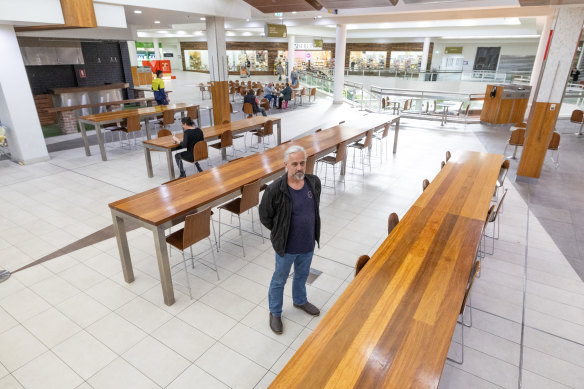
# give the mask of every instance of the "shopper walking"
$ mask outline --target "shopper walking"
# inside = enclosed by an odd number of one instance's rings
[[[277,74],[279,77],[279,81],[282,81],[282,75],[284,71],[283,67],[281,63],[282,62],[279,62],[277,68]]]
[[[169,103],[167,94],[165,91],[165,85],[162,79],[163,72],[159,69],[156,73],[156,78],[152,82],[152,89],[154,93],[154,97],[158,105],[168,105]]]
[[[269,288],[269,325],[273,332],[280,334],[284,331],[281,318],[282,312],[284,287],[288,278],[292,265],[294,265],[294,272],[292,288],[293,302],[294,307],[300,309],[313,316],[318,316],[321,311],[307,300],[306,283],[309,273],[315,245],[315,241],[319,243],[320,231],[319,205],[321,189],[321,182],[317,176],[305,173],[306,162],[307,158],[306,151],[301,146],[291,146],[284,152],[284,164],[286,173],[269,185],[264,194],[259,209],[260,219],[263,225],[271,231],[271,240],[275,253],[275,268]]]

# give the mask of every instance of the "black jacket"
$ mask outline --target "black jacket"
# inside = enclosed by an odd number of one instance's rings
[[[256,102],[256,96],[254,95],[245,95],[244,98],[244,104],[246,103],[250,103],[252,106],[254,114],[259,112],[259,108],[257,103]]]
[[[259,209],[260,222],[268,229],[272,231],[270,236],[273,248],[279,256],[284,256],[289,232],[291,217],[291,201],[287,181],[287,174],[284,174],[268,186],[262,198]],[[320,223],[319,207],[321,188],[321,183],[319,177],[309,174],[305,174],[306,180],[312,193],[315,204],[315,240],[319,245],[321,221]]]
[[[187,161],[192,162],[194,161],[193,149],[195,144],[199,141],[204,140],[204,136],[202,130],[199,128],[192,129],[188,129],[184,131],[183,141],[179,143],[181,148],[186,148],[186,151],[181,153],[181,158]]]

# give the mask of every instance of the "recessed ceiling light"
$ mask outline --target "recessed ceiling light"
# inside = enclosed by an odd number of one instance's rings
[[[177,31],[177,34],[182,34],[180,35],[185,34],[186,34],[186,32],[181,30],[182,31]]]
[[[281,20],[283,20],[283,17],[278,18]]]
[[[143,12],[140,10],[134,10],[134,13],[136,14],[140,14]]]
[[[169,32],[167,31],[157,31],[157,33],[160,33],[165,34]]]
[[[205,21],[207,19],[205,17],[201,17],[200,19],[201,21]]]
[[[247,20],[246,18],[246,22],[249,22],[250,21],[249,17]]]
[[[155,20],[154,22],[155,24],[159,24],[162,22]]]
[[[322,16],[320,15],[316,16],[319,18],[322,18]]]
[[[296,14],[297,12],[298,11],[293,11],[292,14]]]

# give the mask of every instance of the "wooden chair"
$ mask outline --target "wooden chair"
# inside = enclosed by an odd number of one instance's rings
[[[130,148],[129,134],[132,133],[134,141],[134,147],[138,146],[136,145],[136,133],[141,132],[141,121],[139,115],[133,115],[128,117],[124,123],[120,126],[118,131],[126,133],[126,139],[128,143],[128,147]],[[123,147],[121,135],[119,136],[120,142],[120,147]]]
[[[175,110],[173,109],[167,109],[163,111],[163,113],[162,120],[158,120],[153,124],[159,125],[164,127],[168,127],[174,124],[175,122]]]
[[[581,124],[584,122],[584,111],[580,110],[574,110],[571,115],[570,120],[570,122],[574,123]]]
[[[230,113],[233,114],[237,113],[240,111],[235,111],[233,108],[233,106],[230,102]]]
[[[250,103],[244,103],[243,108],[244,118],[250,118],[254,116],[253,107]]]
[[[360,272],[370,259],[371,258],[367,255],[361,255],[358,259],[355,265],[355,277],[357,276],[359,272]]]
[[[214,148],[219,151],[226,149],[231,146],[233,150],[233,154],[235,157],[235,149],[233,146],[233,135],[231,130],[227,130],[223,132],[222,131],[220,138],[220,142],[214,143],[209,145],[209,146]]]
[[[504,200],[507,193],[507,189],[505,189],[503,194],[495,209],[493,205],[488,213],[484,228],[483,229],[484,248],[483,252],[490,255],[494,254],[494,240],[499,238],[499,228],[500,224],[499,219],[499,215],[502,211]],[[486,238],[491,238],[492,242],[490,251],[486,251]],[[489,224],[493,224],[493,236],[487,234],[487,228]]]
[[[464,327],[472,327],[472,312],[471,289],[478,272],[480,271],[480,261],[476,261],[473,266],[465,292],[462,304],[459,313],[461,317],[461,322],[457,321],[457,324],[461,324],[462,331],[461,332],[461,359],[457,360],[447,357],[447,359],[458,364],[463,364],[464,360]],[[468,324],[464,322],[464,315],[466,310],[467,302],[470,309],[470,320]]]
[[[425,191],[427,187],[428,187],[430,183],[429,180],[425,179],[423,181],[423,191]]]
[[[270,136],[273,135],[273,120],[269,120],[264,123],[263,128],[253,133],[253,136],[256,136],[258,139],[258,143],[260,143],[260,139],[264,150],[266,147],[265,139]],[[269,142],[268,145],[269,147]]]
[[[199,141],[194,145],[193,152],[194,160],[193,162],[182,159],[184,161],[182,162],[192,163],[199,162],[205,160],[207,160],[208,166],[212,168],[212,164],[210,159],[208,155],[208,150],[207,143],[203,140],[204,141]]]
[[[263,107],[268,113],[270,110],[270,104],[268,99],[264,98],[262,98],[260,102],[260,106]]]
[[[445,161],[441,161],[441,169],[443,169],[444,168],[446,164]]]
[[[316,161],[316,156],[314,155],[308,157],[306,162],[305,173],[308,174],[314,174],[314,169]]]
[[[166,242],[177,249],[181,251],[183,259],[184,270],[190,297],[192,300],[192,294],[188,272],[186,265],[187,259],[185,256],[185,250],[189,247],[191,254],[190,258],[193,270],[195,265],[195,257],[192,251],[192,246],[206,238],[210,246],[213,259],[214,268],[207,265],[204,260],[199,258],[197,260],[216,272],[217,280],[219,280],[218,267],[217,269],[213,244],[210,238],[210,225],[212,224],[211,217],[211,207],[193,214],[186,216],[183,228],[170,234],[166,238]]]
[[[387,149],[387,139],[389,131],[390,125],[391,124],[387,123],[384,126],[383,130],[378,131],[373,134],[373,139],[379,141],[380,159],[381,160],[382,160],[383,154],[383,141],[385,141],[386,151],[386,159],[387,161],[387,156],[389,153]]]
[[[448,162],[451,157],[451,153],[450,151],[446,151],[446,157],[445,161]]]
[[[262,181],[258,180],[242,187],[242,196],[218,207],[219,211],[219,247],[221,243],[221,211],[223,210],[229,212],[238,216],[239,228],[239,234],[241,238],[241,245],[244,258],[245,254],[241,223],[241,214],[246,211],[251,210],[252,220],[252,232],[253,234],[254,222],[253,212],[252,208],[257,208],[259,204],[259,194]],[[260,222],[260,234],[262,238],[262,244],[264,241],[263,230]],[[259,208],[258,210],[258,219],[259,217]]]
[[[353,168],[355,168],[355,150],[360,150],[361,154],[361,161],[362,173],[364,177],[365,164],[364,166],[364,149],[367,149],[368,153],[368,160],[371,173],[371,148],[372,144],[373,130],[369,130],[366,134],[364,143],[360,143],[359,141],[348,146],[353,149]]]
[[[316,96],[317,88],[311,88],[310,93],[308,97],[308,101],[310,104],[311,100],[312,99],[313,104],[316,100]]]
[[[552,152],[550,157],[555,168],[557,169],[559,166],[559,153],[560,139],[560,135],[558,132],[554,131],[552,134],[549,145],[547,150],[551,150]],[[554,160],[554,152],[555,150],[556,157]]]
[[[346,158],[347,140],[337,145],[337,149],[335,155],[327,155],[317,160],[317,165],[320,163],[325,165],[325,176],[323,186],[327,186],[327,179],[328,165],[332,166],[333,172],[333,187],[335,195],[336,193],[336,172],[335,167],[338,163],[342,163]],[[345,180],[343,177],[343,185],[345,189]]]
[[[503,154],[505,155],[506,153],[507,147],[512,146],[516,147],[512,156],[505,158],[517,158],[515,157],[517,150],[518,147],[522,147],[524,145],[526,128],[517,128],[511,132],[511,135],[507,144],[505,147]]]
[[[509,160],[505,160],[502,164],[499,173],[496,184],[495,191],[495,197],[498,202],[498,191],[503,188],[504,188],[504,182],[510,166]]]
[[[187,117],[190,117],[194,122],[196,119],[197,123],[197,127],[201,127],[199,115],[199,107],[197,106],[188,106],[186,109],[187,113]]]
[[[391,213],[388,218],[388,236],[392,231],[395,227],[396,227],[399,222],[399,216],[395,213]]]

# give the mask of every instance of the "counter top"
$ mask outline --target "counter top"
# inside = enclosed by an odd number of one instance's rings
[[[103,90],[116,89],[123,89],[129,87],[129,83],[112,83],[112,84],[96,86],[77,87],[69,88],[61,88],[51,89],[51,92],[54,94],[77,93],[78,92],[87,92]]]

